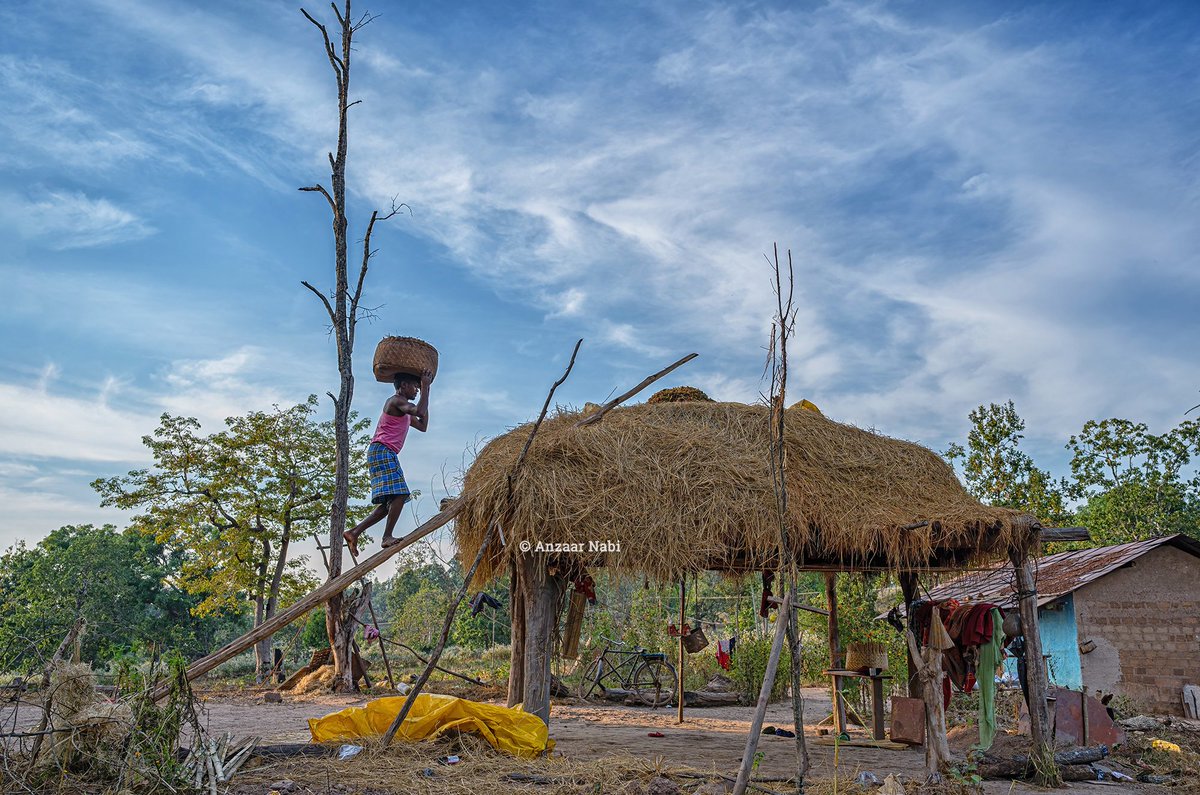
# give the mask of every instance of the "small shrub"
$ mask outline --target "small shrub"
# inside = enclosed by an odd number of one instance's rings
[[[765,674],[772,643],[771,636],[745,638],[739,641],[734,655],[731,676],[739,691],[748,702],[753,702],[758,696]],[[772,699],[782,698],[790,681],[791,661],[790,655],[785,645],[781,655],[771,695]]]

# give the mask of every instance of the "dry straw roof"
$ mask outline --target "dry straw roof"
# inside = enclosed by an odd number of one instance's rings
[[[663,580],[702,569],[747,570],[778,567],[778,520],[769,462],[769,411],[763,406],[710,402],[664,402],[615,409],[593,426],[574,428],[582,413],[566,411],[544,421],[515,486],[513,512],[502,520],[507,545],[482,564],[485,579],[506,570],[506,556],[515,555],[522,542],[583,545],[571,556],[589,566],[606,566]],[[928,449],[829,420],[814,412],[794,408],[787,410],[788,531],[796,559],[808,566],[916,568],[951,565],[1000,552],[1029,530],[1014,512],[983,506],[967,494],[948,465]],[[464,478],[465,507],[456,524],[456,541],[465,560],[473,560],[490,520],[504,505],[507,475],[530,431],[527,424],[495,439],[482,450]],[[589,551],[593,542],[620,542],[620,551]],[[903,529],[921,521],[925,527]]]

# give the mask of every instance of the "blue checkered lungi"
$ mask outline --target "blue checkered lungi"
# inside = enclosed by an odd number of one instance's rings
[[[395,497],[408,497],[411,493],[407,484],[396,453],[380,442],[371,442],[368,451],[368,464],[371,486],[372,503],[386,505]]]

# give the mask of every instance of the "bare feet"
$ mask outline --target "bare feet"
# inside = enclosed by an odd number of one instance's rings
[[[381,548],[387,548],[397,543],[399,543],[399,539],[389,536],[385,536],[381,541]]]
[[[350,531],[343,532],[343,537],[347,544],[351,552],[351,554],[356,556],[358,553],[357,540],[357,536]]]

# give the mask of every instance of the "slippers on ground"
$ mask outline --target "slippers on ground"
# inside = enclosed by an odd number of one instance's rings
[[[773,735],[777,733],[777,728],[772,726],[768,726],[762,729],[761,735]]]
[[[657,738],[662,738],[666,736],[661,732],[656,731],[652,731],[648,732],[647,736]]]
[[[774,733],[776,736],[789,738],[793,738],[796,736],[793,731],[781,728],[777,728]]]

